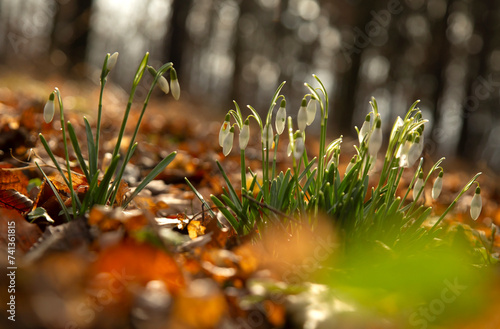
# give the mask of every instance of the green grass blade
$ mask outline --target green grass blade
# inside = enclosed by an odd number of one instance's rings
[[[241,224],[239,222],[231,213],[225,206],[216,196],[212,195],[210,196],[212,201],[221,212],[228,221],[233,228],[237,233],[237,234],[241,234],[243,233]]]
[[[89,158],[89,177],[93,177],[96,174],[97,170],[97,158],[93,135],[90,124],[89,123],[86,117],[83,118],[84,121],[86,133]]]
[[[46,181],[49,185],[57,199],[60,205],[67,220],[68,221],[72,220],[68,210],[60,196],[59,193],[53,184],[45,173],[41,168],[37,162],[35,160],[35,163],[38,168],[44,177]]]
[[[98,187],[98,190],[96,200],[96,204],[100,204],[102,205],[106,204],[107,196],[109,185],[118,164],[118,162],[120,157],[121,156],[117,155],[112,160],[105,174]]]
[[[132,199],[141,191],[159,174],[172,162],[175,157],[177,153],[178,152],[173,152],[165,158],[159,163],[155,167],[143,180],[135,189],[133,193],[131,195],[125,202],[122,207],[125,208]]]
[[[216,161],[216,163],[223,176],[224,180],[225,180],[228,187],[229,193],[234,203],[240,208],[237,209],[241,210],[242,209],[242,205],[240,200],[229,179],[224,170],[218,161]]]
[[[216,216],[214,212],[212,210],[210,205],[205,201],[203,197],[196,189],[186,177],[185,176],[185,180],[193,192],[202,203],[208,210],[210,214],[213,218],[216,218]]]
[[[70,139],[77,158],[80,165],[80,167],[85,175],[87,182],[90,182],[90,178],[88,169],[84,159],[83,158],[82,154],[76,134],[72,125],[68,120],[67,126]]]

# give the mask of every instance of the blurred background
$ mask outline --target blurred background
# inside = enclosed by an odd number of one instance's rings
[[[500,2],[491,0],[372,0],[93,0],[0,0],[0,75],[23,73],[40,80],[56,73],[69,79],[87,79],[96,83],[105,53],[120,52],[120,58],[112,80],[128,91],[136,67],[146,51],[151,53],[151,63],[157,67],[163,62],[173,61],[183,90],[182,99],[208,109],[215,120],[221,120],[235,99],[241,105],[251,104],[262,110],[266,110],[274,90],[282,80],[288,81],[282,93],[287,97],[288,112],[295,116],[305,91],[304,82],[314,83],[311,74],[317,74],[330,92],[330,135],[354,136],[354,125],[361,126],[371,96],[376,97],[386,130],[398,115],[402,116],[416,99],[420,99],[424,117],[431,120],[426,129],[426,151],[432,156],[456,156],[486,164],[496,170],[500,170]]]

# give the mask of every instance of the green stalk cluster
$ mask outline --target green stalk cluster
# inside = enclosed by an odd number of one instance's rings
[[[104,61],[100,78],[101,85],[97,117],[97,126],[94,134],[88,120],[84,117],[88,155],[88,160],[84,159],[81,150],[80,143],[77,138],[75,131],[71,123],[64,120],[64,109],[60,91],[56,87],[44,109],[44,118],[48,123],[53,119],[54,97],[55,93],[59,105],[61,126],[65,158],[65,169],[61,168],[43,135],[39,134],[41,142],[52,161],[58,173],[62,177],[70,192],[71,208],[68,209],[58,191],[41,167],[36,163],[59,202],[63,212],[67,220],[83,215],[94,205],[108,205],[112,206],[116,203],[125,208],[134,197],[174,159],[176,152],[171,153],[160,162],[144,179],[135,189],[133,193],[125,200],[116,200],[126,167],[138,145],[135,141],[142,120],[154,88],[158,82],[165,88],[163,74],[170,70],[171,74],[171,88],[174,98],[178,99],[180,92],[177,77],[172,63],[165,64],[157,71],[148,65],[149,53],[145,54],[136,72],[133,82],[128,101],[109,166],[103,168],[104,174],[99,168],[99,155],[101,131],[102,103],[104,89],[109,74],[116,64],[118,53],[107,54]],[[120,165],[120,149],[126,126],[133,102],[136,90],[146,69],[150,71],[154,78],[144,102],[141,112],[124,159]],[[68,135],[79,166],[88,184],[88,189],[82,200],[76,195],[72,177],[77,174],[72,171],[67,137]],[[39,216],[40,211],[38,209],[35,216]]]
[[[239,235],[264,230],[268,224],[277,223],[287,230],[292,230],[305,217],[314,228],[319,213],[325,214],[332,219],[337,227],[344,235],[346,245],[354,246],[359,241],[378,241],[389,247],[403,246],[412,241],[430,241],[435,237],[442,220],[456,202],[476,181],[478,174],[471,179],[448,208],[436,221],[431,230],[424,229],[423,224],[432,215],[432,208],[421,203],[428,180],[437,175],[432,195],[438,197],[442,186],[442,158],[435,163],[425,176],[423,170],[424,158],[416,163],[423,150],[425,121],[417,106],[418,101],[411,106],[403,119],[398,117],[392,128],[382,164],[377,163],[377,156],[383,144],[382,120],[375,98],[370,102],[371,108],[360,130],[356,128],[360,144],[354,148],[356,152],[342,178],[339,168],[340,148],[343,136],[326,144],[329,100],[326,88],[318,77],[313,75],[319,86],[315,88],[306,83],[309,93],[304,96],[297,115],[298,130],[294,130],[292,117],[287,117],[289,143],[288,156],[292,155],[291,169],[277,173],[276,166],[276,154],[285,117],[284,111],[285,97],[280,94],[284,82],[277,88],[264,121],[254,108],[248,105],[251,113],[245,120],[238,105],[234,102],[236,110],[229,111],[221,128],[219,142],[224,148],[224,155],[228,156],[231,151],[235,128],[239,129],[241,135],[245,130],[246,142],[250,133],[242,128],[253,117],[259,125],[261,135],[262,175],[245,166],[245,150],[247,143],[240,147],[241,175],[241,188],[238,194],[220,164],[216,162],[228,187],[221,196],[211,196],[211,200]],[[320,128],[318,158],[309,159],[305,146],[305,129],[314,119],[318,103],[320,110]],[[412,180],[403,196],[397,194],[405,170],[414,172]],[[272,117],[279,98],[283,100],[276,114],[277,135],[272,131]],[[477,218],[480,210],[480,198],[476,196],[471,214]],[[376,170],[379,177],[377,184],[369,189],[369,178]],[[247,174],[252,178],[247,189]],[[406,198],[413,191],[413,201]],[[235,122],[231,126],[231,116]]]

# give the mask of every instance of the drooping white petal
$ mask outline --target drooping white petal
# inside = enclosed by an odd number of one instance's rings
[[[170,91],[169,83],[168,82],[164,76],[160,76],[158,80],[158,84],[161,90],[166,94],[168,94]]]
[[[379,119],[376,124],[376,126],[372,133],[370,137],[368,148],[368,151],[371,157],[376,157],[378,152],[381,147],[382,143],[382,135],[381,122]]]
[[[170,71],[170,88],[173,96],[175,100],[178,100],[180,97],[180,92],[181,92],[179,83],[175,69],[172,68]]]
[[[49,99],[45,105],[43,113],[44,120],[46,123],[50,123],[53,119],[55,111],[55,108],[54,101]]]
[[[272,148],[274,135],[272,126],[268,124],[266,124],[263,129],[262,135],[262,139],[261,139],[264,149],[271,148]]]
[[[224,156],[226,156],[231,152],[233,144],[234,134],[234,129],[232,126],[230,131],[224,139],[223,144],[223,152]]]
[[[417,196],[420,192],[422,189],[424,185],[423,177],[419,177],[415,183],[413,190],[413,200],[416,201]]]
[[[249,125],[246,121],[242,128],[239,135],[239,144],[240,150],[245,150],[248,144],[250,135]]]
[[[442,190],[443,182],[442,175],[440,172],[440,174],[436,179],[434,182],[431,195],[434,200],[436,200],[439,196]]]
[[[229,115],[228,116],[227,114],[226,119],[223,123],[220,129],[219,136],[219,144],[222,148],[223,147],[223,143],[225,138],[229,133],[230,128]]]
[[[366,117],[360,130],[358,136],[359,143],[361,144],[365,137],[366,136],[369,134],[371,128],[370,125],[370,117],[369,113]]]
[[[302,106],[299,109],[297,117],[297,121],[298,129],[303,132],[305,129],[307,125],[307,115],[306,108]]]
[[[411,143],[411,145],[407,153],[408,167],[414,166],[412,165],[416,162],[420,155],[419,151],[420,147],[419,141],[420,141],[419,137],[417,137],[417,139],[415,142]]]
[[[180,96],[180,86],[178,81],[177,79],[175,80],[171,80],[170,83],[170,88],[173,96],[175,100],[179,100]]]
[[[480,189],[478,186],[474,195],[471,201],[470,210],[471,217],[473,220],[477,220],[481,212],[482,208],[482,199],[480,193]]]
[[[280,135],[281,135],[284,130],[286,121],[286,108],[284,107],[280,107],[277,112],[276,117],[275,124],[277,133]]]
[[[306,124],[309,126],[314,121],[317,110],[317,102],[315,99],[311,98],[308,103],[306,108],[307,118]]]
[[[305,149],[304,139],[300,136],[295,139],[295,148],[293,151],[295,159],[298,160],[300,159]]]

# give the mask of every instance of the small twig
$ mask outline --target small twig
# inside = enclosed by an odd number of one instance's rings
[[[253,198],[245,194],[245,195],[242,196],[244,197],[260,206],[269,210],[273,212],[282,217],[285,217],[291,220],[295,220],[295,218],[280,211],[272,207]]]

